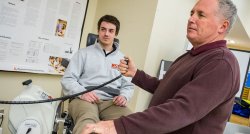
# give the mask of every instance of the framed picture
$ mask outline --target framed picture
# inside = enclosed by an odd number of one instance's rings
[[[88,0],[20,0],[1,0],[0,3],[0,70],[7,71],[12,71],[36,73],[63,75],[64,73],[65,67],[61,64],[63,60],[70,59],[79,48],[83,28],[88,4]]]

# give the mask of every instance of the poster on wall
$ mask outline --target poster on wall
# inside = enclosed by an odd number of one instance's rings
[[[0,3],[0,70],[9,71],[27,72],[34,73],[51,74],[64,75],[65,67],[61,62],[67,59],[70,59],[79,48],[84,21],[88,3],[88,0],[1,0]]]

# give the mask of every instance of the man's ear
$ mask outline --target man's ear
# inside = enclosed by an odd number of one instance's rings
[[[229,23],[230,24],[228,20],[224,20],[222,23],[222,25],[220,27],[218,32],[221,34],[222,33],[226,32],[229,27]]]

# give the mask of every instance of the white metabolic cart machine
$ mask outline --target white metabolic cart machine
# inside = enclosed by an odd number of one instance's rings
[[[29,80],[22,83],[26,86],[25,88],[20,95],[18,95],[12,102],[11,100],[12,104],[14,101],[14,104],[10,105],[9,116],[9,129],[12,134],[57,134],[58,126],[60,121],[64,123],[66,118],[66,114],[62,119],[61,114],[62,116],[61,109],[61,103],[57,101],[54,101],[42,103],[31,103],[40,100],[49,100],[53,98],[40,87],[36,85],[32,85],[31,82],[33,81]],[[26,102],[29,101],[30,103],[21,104],[19,103]],[[63,131],[64,134],[67,131]]]
[[[58,128],[61,123],[63,127],[62,134],[72,134],[72,132],[74,125],[72,118],[68,114],[67,112],[62,112],[62,107],[64,100],[70,99],[80,95],[100,88],[122,77],[122,73],[120,75],[100,85],[87,90],[82,92],[71,95],[58,98],[53,98],[40,87],[32,84],[32,80],[28,80],[23,83],[26,87],[19,96],[18,96],[12,101],[0,101],[0,104],[11,104],[9,112],[9,128],[12,134],[57,134]]]

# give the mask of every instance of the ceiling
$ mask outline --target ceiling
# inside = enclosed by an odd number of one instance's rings
[[[238,16],[237,19],[233,27],[230,32],[226,37],[228,44],[229,47],[233,48],[246,50],[250,51],[250,39],[239,18]]]

